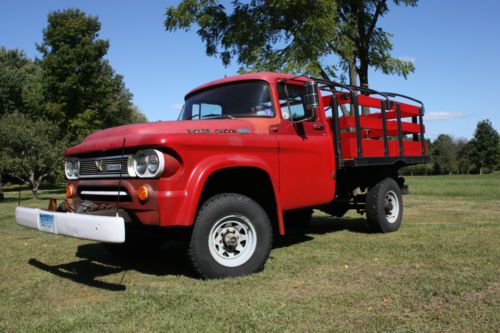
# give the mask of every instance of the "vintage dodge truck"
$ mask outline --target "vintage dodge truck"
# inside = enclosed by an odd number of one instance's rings
[[[262,270],[270,252],[275,235],[285,235],[287,223],[309,223],[314,208],[335,216],[343,216],[350,208],[366,214],[368,225],[381,232],[393,232],[400,227],[403,210],[402,193],[406,188],[403,177],[398,177],[398,168],[428,161],[423,122],[424,106],[420,101],[403,95],[372,90],[309,77],[272,73],[254,73],[225,78],[202,85],[188,93],[178,120],[122,126],[103,130],[89,135],[82,143],[65,150],[65,172],[68,182],[66,193],[67,198],[59,208],[46,210],[22,207],[16,209],[17,224],[47,232],[103,242],[113,254],[125,256],[159,248],[166,235],[185,235],[188,243],[188,256],[196,271],[204,278],[216,278],[248,274]]]

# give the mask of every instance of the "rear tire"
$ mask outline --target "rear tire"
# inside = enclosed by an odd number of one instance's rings
[[[224,193],[213,196],[204,203],[200,209],[194,225],[188,251],[188,255],[196,271],[204,278],[220,278],[246,275],[262,270],[271,250],[273,233],[269,217],[261,206],[249,197],[234,193]]]
[[[398,230],[402,222],[403,208],[403,204],[401,192],[399,187],[395,180],[391,178],[385,178],[369,190],[366,199],[366,209],[368,224],[376,231],[386,233]]]

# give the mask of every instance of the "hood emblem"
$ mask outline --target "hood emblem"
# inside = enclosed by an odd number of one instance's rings
[[[103,161],[101,160],[95,160],[95,165],[97,169],[99,172],[103,172]]]

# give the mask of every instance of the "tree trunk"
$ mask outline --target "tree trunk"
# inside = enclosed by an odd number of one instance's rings
[[[351,86],[357,86],[358,84],[357,76],[358,76],[354,54],[349,57],[349,81]],[[351,103],[350,110],[350,115],[354,115],[355,111],[353,106]]]
[[[32,184],[32,194],[35,199],[38,199],[38,191],[40,183],[36,181],[33,183]]]
[[[0,172],[0,201],[4,199],[3,184],[2,175]]]
[[[358,84],[357,76],[358,76],[355,60],[355,56],[353,55],[351,55],[349,59],[349,75],[350,85],[355,86],[359,85]]]
[[[30,170],[30,176],[29,178],[32,190],[32,194],[35,199],[38,199],[38,191],[42,180],[48,175],[47,173],[39,176],[37,179],[35,176],[35,172],[32,170]]]
[[[324,80],[331,81],[331,80],[328,75],[324,70],[320,64],[318,60],[316,63],[316,64],[320,71],[321,75]],[[349,113],[345,104],[341,104],[340,107],[342,111],[343,116],[348,116],[349,114]],[[332,108],[332,118],[333,116],[333,112],[338,112],[338,110],[333,110]]]
[[[368,62],[367,64],[368,59],[368,55],[367,54],[365,58],[363,61],[363,56],[360,60],[360,70],[359,74],[360,80],[360,86],[364,88],[368,88]],[[370,113],[370,108],[368,107],[363,106],[362,109],[362,114],[365,115]]]

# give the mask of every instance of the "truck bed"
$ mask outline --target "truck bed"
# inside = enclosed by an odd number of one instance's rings
[[[349,86],[323,80],[319,80],[321,90],[331,94],[322,97],[323,106],[331,108],[332,112],[331,125],[335,139],[335,154],[338,168],[347,168],[361,166],[402,164],[407,165],[429,162],[429,155],[425,140],[425,127],[423,123],[424,107],[423,103],[413,98],[395,93],[380,92],[366,88]],[[349,115],[343,115],[341,111],[341,105],[346,105],[347,109],[351,111]],[[363,107],[369,108],[369,114],[360,114]],[[401,99],[410,101],[411,103],[402,102]],[[382,98],[372,97],[376,94]]]

